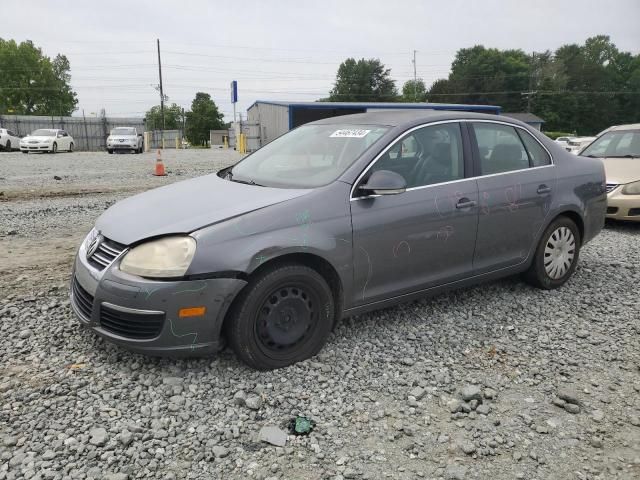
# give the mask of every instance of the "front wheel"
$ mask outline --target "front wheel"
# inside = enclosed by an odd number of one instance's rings
[[[231,346],[241,360],[253,368],[266,370],[284,367],[306,359],[318,353],[325,343],[332,327],[335,313],[333,294],[324,278],[316,271],[306,266],[298,264],[287,264],[269,268],[256,276],[239,295],[225,323],[227,337]]]
[[[74,143],[72,143],[74,142],[70,143],[69,150],[69,152],[73,152],[74,150]]]
[[[5,147],[6,151],[11,152],[12,148],[11,147],[11,141],[9,140],[8,139]]]
[[[26,150],[22,150],[20,151],[24,154],[27,154],[30,153]]]
[[[108,154],[112,154],[114,153],[112,149],[107,149]]]
[[[57,143],[53,143],[51,153],[55,154],[56,152],[57,154],[57,148],[58,150]]]
[[[526,281],[536,287],[549,290],[559,288],[571,277],[577,266],[581,244],[580,233],[575,223],[567,217],[559,217],[551,223],[545,231],[536,250],[532,265],[524,276]]]

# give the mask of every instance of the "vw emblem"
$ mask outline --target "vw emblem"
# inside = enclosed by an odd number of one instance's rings
[[[87,250],[86,257],[89,258],[93,255],[99,246],[103,239],[102,235],[98,234],[91,242],[88,247]]]

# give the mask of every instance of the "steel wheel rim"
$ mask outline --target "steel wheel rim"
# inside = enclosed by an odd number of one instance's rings
[[[562,226],[553,231],[547,240],[544,251],[544,266],[546,273],[551,279],[556,280],[560,279],[565,276],[573,264],[575,258],[576,248],[575,237],[570,229],[566,226]]]
[[[317,295],[301,284],[289,284],[274,289],[263,301],[256,315],[255,328],[256,337],[261,348],[267,355],[285,356],[298,348],[310,338],[318,322],[320,302]]]

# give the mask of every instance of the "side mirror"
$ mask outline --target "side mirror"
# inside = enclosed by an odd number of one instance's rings
[[[385,170],[374,171],[365,184],[361,184],[358,189],[361,191],[372,192],[377,195],[391,195],[403,193],[406,191],[407,185],[405,178],[396,172]]]
[[[139,137],[143,137],[143,134],[142,133],[138,133],[137,136]]]

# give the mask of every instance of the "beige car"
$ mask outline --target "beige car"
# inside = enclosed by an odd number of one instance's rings
[[[582,156],[602,158],[605,167],[607,187],[607,218],[640,222],[640,123],[611,127],[603,132],[589,145],[578,154]]]

